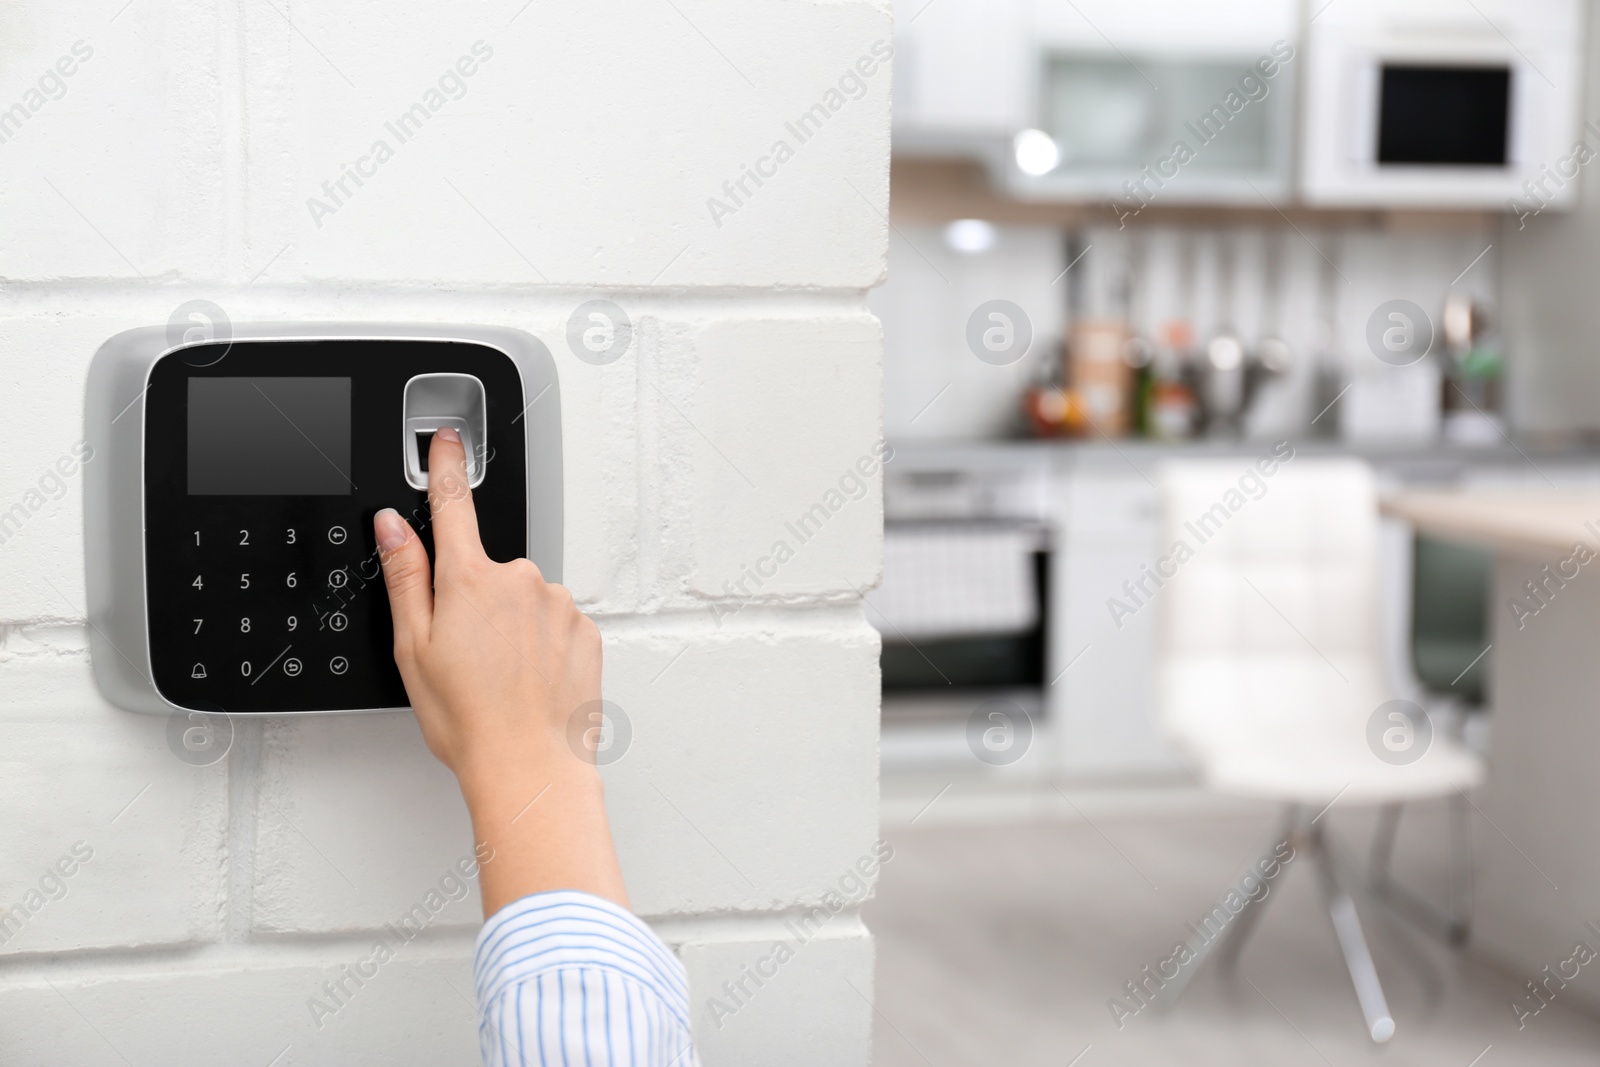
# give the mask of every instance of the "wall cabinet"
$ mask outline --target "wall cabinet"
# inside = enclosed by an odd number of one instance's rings
[[[1575,141],[1594,132],[1580,127],[1585,26],[1583,0],[1407,0],[1343,0],[1309,9],[1298,0],[939,0],[914,2],[896,10],[895,151],[902,154],[969,154],[987,163],[997,185],[1020,199],[1179,204],[1298,202],[1335,207],[1507,208],[1522,212],[1571,206],[1578,171],[1598,145],[1579,151]],[[1013,151],[1012,139],[1022,130],[1030,133],[1032,152]]]
[[[1147,195],[1172,203],[1242,201],[1287,194],[1292,158],[1295,67],[1271,58],[1275,42],[1292,57],[1299,6],[1291,0],[1234,0],[1226,3],[1149,0],[1136,5],[1095,0],[1065,5],[1034,0],[942,0],[897,11],[895,149],[902,154],[968,152],[988,162],[998,183],[1016,196],[1033,199],[1093,198],[1130,195],[1125,183],[1141,180]],[[1032,128],[1051,136],[1060,161],[1044,172],[1023,172],[1010,150],[1013,135]],[[1255,65],[1266,56],[1273,74],[1266,78]]]

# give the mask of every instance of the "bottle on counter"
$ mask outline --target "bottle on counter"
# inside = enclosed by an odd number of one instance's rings
[[[1489,340],[1491,332],[1490,319],[1485,308],[1464,293],[1452,293],[1447,297],[1442,317],[1444,347],[1441,403],[1443,436],[1450,443],[1465,445],[1494,445],[1503,441],[1507,426],[1501,410],[1504,357]]]
[[[1061,382],[1065,361],[1063,353],[1061,358],[1041,362],[1033,380],[1021,396],[1021,411],[1026,429],[1032,436],[1042,438],[1075,437],[1091,433],[1081,395]]]
[[[1090,319],[1075,320],[1070,327],[1069,358],[1069,378],[1073,390],[1081,397],[1092,432],[1112,438],[1126,436],[1130,429],[1130,399],[1134,377],[1124,354],[1130,331],[1127,321],[1119,319]]]
[[[1156,347],[1151,360],[1147,407],[1144,419],[1148,435],[1154,439],[1168,441],[1188,440],[1193,437],[1198,427],[1200,409],[1195,391],[1188,378],[1186,363],[1191,362],[1194,339],[1191,325],[1185,321],[1168,322],[1163,329],[1163,344]]]
[[[1152,366],[1156,349],[1148,339],[1133,332],[1123,346],[1123,358],[1130,368],[1132,381],[1130,390],[1128,419],[1134,435],[1140,437],[1151,437],[1149,420],[1150,398],[1154,382]]]

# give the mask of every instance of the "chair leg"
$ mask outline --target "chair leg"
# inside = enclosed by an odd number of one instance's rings
[[[1225,933],[1217,950],[1218,965],[1226,974],[1234,971],[1244,947],[1264,912],[1270,890],[1258,900],[1250,900]],[[1298,805],[1288,805],[1283,832],[1245,873],[1258,877],[1262,866],[1276,860],[1282,841],[1292,841],[1301,818]]]
[[[1392,848],[1392,824],[1398,824],[1400,812],[1396,810],[1390,815],[1388,805],[1380,811],[1380,821],[1372,852],[1373,877],[1364,882],[1361,870],[1347,863],[1331,836],[1324,837],[1323,843],[1341,885],[1347,886],[1359,910],[1370,901],[1383,905],[1375,917],[1382,926],[1382,932],[1374,932],[1373,938],[1392,946],[1415,972],[1430,1003],[1437,1004],[1444,994],[1444,986],[1437,971],[1412,935],[1414,924],[1391,901],[1380,897],[1380,886],[1392,886],[1392,882],[1383,881],[1392,873],[1386,853]],[[1385,831],[1384,822],[1391,822],[1390,841],[1386,846],[1381,839]]]
[[[1195,954],[1155,995],[1152,1002],[1158,1010],[1166,1010],[1174,1005],[1195,975],[1214,954],[1223,970],[1232,970],[1247,938],[1264,910],[1270,892],[1257,899],[1247,898],[1243,907],[1214,938],[1206,940],[1192,924],[1190,930],[1196,936],[1188,942]],[[1245,874],[1259,878],[1259,861],[1277,859],[1279,842],[1296,840],[1294,835],[1302,817],[1300,806],[1291,804],[1287,806],[1283,834],[1247,868]],[[1242,881],[1242,877],[1231,884],[1237,886]]]
[[[1323,893],[1333,927],[1343,953],[1359,1004],[1372,1040],[1381,1043],[1393,1037],[1395,1027],[1353,901],[1340,885],[1334,871],[1331,857],[1323,839],[1321,828],[1312,826],[1307,836],[1307,844],[1315,860]]]
[[[1448,929],[1448,940],[1453,946],[1461,947],[1469,938],[1473,896],[1473,866],[1471,842],[1471,815],[1469,799],[1459,791],[1451,800],[1452,840],[1451,873],[1451,913]]]
[[[1352,898],[1341,885],[1331,850],[1320,827],[1304,819],[1309,812],[1297,805],[1289,805],[1284,836],[1314,861],[1325,903],[1371,1039],[1381,1044],[1394,1035],[1395,1026]],[[1247,903],[1219,936],[1201,945],[1193,958],[1156,993],[1152,1003],[1159,1009],[1170,1008],[1214,951],[1225,965],[1232,965],[1264,908],[1266,896]]]
[[[1472,888],[1472,869],[1469,804],[1465,796],[1459,794],[1451,798],[1450,886],[1448,908],[1441,909],[1417,896],[1393,878],[1391,864],[1402,807],[1399,803],[1384,805],[1374,835],[1368,883],[1372,895],[1393,912],[1429,934],[1454,947],[1465,944],[1469,932]]]
[[[1403,803],[1384,804],[1380,810],[1378,826],[1374,833],[1371,860],[1371,881],[1375,890],[1389,886],[1391,862],[1399,824],[1403,810]]]

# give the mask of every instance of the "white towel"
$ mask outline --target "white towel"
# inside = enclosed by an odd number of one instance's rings
[[[1039,531],[1022,527],[965,524],[959,525],[888,527],[884,535],[884,576],[880,588],[867,594],[868,618],[887,640],[1015,634],[1031,630],[1038,622],[1039,606],[1031,557],[1041,541]]]

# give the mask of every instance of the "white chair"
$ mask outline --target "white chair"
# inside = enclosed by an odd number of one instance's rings
[[[1382,759],[1369,739],[1369,723],[1382,704],[1408,695],[1394,690],[1385,666],[1378,595],[1376,494],[1371,469],[1357,460],[1298,458],[1270,463],[1241,458],[1171,461],[1161,472],[1164,584],[1153,596],[1158,605],[1159,695],[1164,728],[1195,762],[1205,786],[1223,793],[1278,801],[1286,805],[1285,840],[1313,863],[1371,1038],[1381,1043],[1395,1028],[1348,887],[1349,879],[1337,870],[1320,819],[1329,806],[1392,805],[1419,798],[1458,795],[1481,781],[1481,761],[1452,739],[1434,734],[1424,749],[1421,729],[1408,737],[1423,755],[1411,759],[1405,718],[1379,723],[1398,755]],[[1207,943],[1167,995],[1172,999],[1215,944],[1224,963],[1234,962],[1271,891],[1230,917],[1227,932]]]

